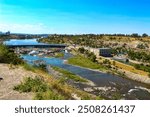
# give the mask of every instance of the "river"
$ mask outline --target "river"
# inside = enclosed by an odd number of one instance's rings
[[[92,93],[94,93],[97,95],[102,95],[100,92],[106,93],[104,95],[109,95],[116,92],[120,94],[123,98],[124,99],[135,99],[146,100],[150,100],[150,86],[127,79],[114,75],[97,71],[90,70],[88,69],[75,66],[66,64],[63,61],[68,59],[72,55],[69,53],[65,53],[65,57],[61,58],[51,58],[35,56],[27,55],[22,55],[21,57],[29,63],[33,63],[32,62],[37,60],[41,60],[46,62],[46,64],[56,66],[67,70],[71,72],[89,80],[95,83],[96,86],[93,87],[98,90]],[[27,44],[39,44],[36,39],[20,40],[14,40],[12,39],[5,42],[4,43],[9,45],[14,44],[12,45]],[[90,86],[83,85],[79,85],[80,88],[84,89],[89,87]],[[105,92],[101,89],[105,89],[106,90]],[[91,90],[93,88],[92,86]]]

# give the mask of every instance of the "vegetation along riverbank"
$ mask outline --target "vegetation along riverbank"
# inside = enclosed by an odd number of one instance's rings
[[[55,99],[103,99],[99,97],[92,94],[87,93],[68,84],[61,79],[57,79],[52,76],[44,69],[46,68],[42,66],[37,67],[31,66],[23,62],[18,56],[13,53],[13,59],[11,56],[6,62],[5,59],[1,59],[0,66],[0,75],[3,79],[0,83],[0,99],[50,99],[48,100]],[[55,68],[56,71],[56,69],[61,72],[65,74],[65,76],[73,79],[76,81],[80,81],[85,82],[87,81],[69,72],[67,72],[61,69]],[[6,56],[10,55],[9,49],[3,46],[2,45],[0,49],[6,50],[4,51],[0,51],[1,58],[5,58]],[[13,60],[21,61],[19,62],[10,62]]]

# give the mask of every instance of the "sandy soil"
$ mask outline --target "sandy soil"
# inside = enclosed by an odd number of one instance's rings
[[[0,81],[0,100],[31,100],[33,98],[33,94],[31,93],[20,93],[16,91],[13,90],[13,87],[20,83],[25,77],[34,77],[37,75],[29,71],[27,71],[20,67],[10,68],[10,66],[6,64],[0,64],[0,78],[4,78],[1,80]]]

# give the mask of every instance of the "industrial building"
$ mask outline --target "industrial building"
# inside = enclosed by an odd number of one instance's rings
[[[108,57],[112,57],[111,50],[111,48],[99,48],[99,56]]]

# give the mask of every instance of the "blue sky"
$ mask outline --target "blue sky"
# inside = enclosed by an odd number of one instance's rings
[[[49,33],[74,34],[93,33],[97,34],[102,33],[123,33],[127,34],[136,33],[143,34],[141,33],[146,33],[150,34],[150,0],[0,0],[0,31],[6,31],[10,30],[11,32],[26,33]]]

